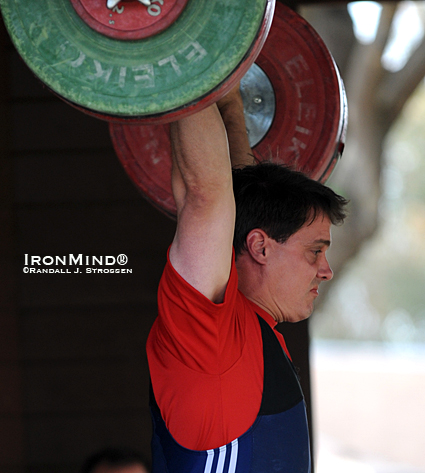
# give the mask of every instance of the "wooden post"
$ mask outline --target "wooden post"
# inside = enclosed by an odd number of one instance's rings
[[[22,391],[19,338],[18,331],[17,275],[15,262],[16,258],[16,231],[14,223],[13,190],[13,164],[9,145],[10,123],[8,80],[9,74],[8,53],[9,41],[2,22],[0,28],[0,188],[0,332],[1,336],[0,349],[0,470],[5,473],[19,473],[24,471],[24,437]]]

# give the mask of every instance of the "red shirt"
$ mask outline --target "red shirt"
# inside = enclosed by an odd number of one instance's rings
[[[154,394],[167,428],[177,442],[187,448],[198,450],[212,449],[227,444],[248,430],[256,418],[261,404],[263,383],[263,361],[261,332],[256,313],[274,328],[276,323],[270,315],[245,297],[238,289],[238,281],[234,258],[223,303],[215,304],[186,282],[174,269],[168,259],[159,285],[158,294],[158,316],[150,332],[147,344],[147,353]],[[283,348],[287,351],[282,334],[275,332]]]

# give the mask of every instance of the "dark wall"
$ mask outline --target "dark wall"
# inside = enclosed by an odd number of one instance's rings
[[[2,30],[1,163],[1,214],[0,327],[1,331],[0,360],[0,472],[75,472],[86,455],[105,445],[129,445],[149,455],[150,421],[148,409],[148,374],[144,347],[148,332],[156,313],[156,288],[173,234],[174,224],[144,201],[128,179],[112,148],[107,123],[87,116],[62,102],[39,83],[23,63]],[[60,256],[71,254],[100,256],[126,254],[132,274],[27,274],[23,272],[25,255]]]
[[[148,373],[144,346],[149,329],[156,315],[156,289],[174,231],[174,224],[145,201],[133,186],[116,158],[109,136],[107,123],[87,116],[62,102],[39,83],[19,58],[1,24],[0,110],[1,114],[0,146],[0,473],[74,473],[87,455],[106,445],[122,445],[136,448],[149,456],[150,420],[148,409]],[[99,256],[126,254],[132,274],[27,274],[23,272],[26,254],[42,256],[84,255]],[[290,328],[288,343],[296,364],[301,367],[301,378],[308,396],[308,337],[306,324]]]

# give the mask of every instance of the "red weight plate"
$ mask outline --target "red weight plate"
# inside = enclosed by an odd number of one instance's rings
[[[347,121],[347,108],[344,87],[332,57],[320,38],[308,23],[289,8],[278,2],[272,26],[266,42],[256,62],[263,70],[271,81],[276,99],[276,113],[272,124],[262,141],[255,146],[254,151],[258,158],[288,164],[303,172],[313,179],[326,182],[343,151]],[[114,147],[120,160],[130,177],[146,198],[169,217],[175,218],[176,210],[171,189],[171,147],[168,125],[141,126],[110,123],[110,132]]]
[[[156,126],[144,126],[115,124],[111,123],[109,128],[113,144],[118,157],[126,172],[145,198],[169,217],[176,218],[176,208],[171,189],[171,144],[168,124]]]
[[[329,176],[343,150],[347,119],[347,111],[345,93],[338,71],[330,53],[317,33],[303,18],[279,2],[276,6],[276,12],[268,38],[256,63],[265,72],[272,84],[276,99],[276,115],[265,139],[256,146],[255,150],[261,157],[292,165],[312,178],[324,182]]]
[[[134,40],[146,38],[159,33],[169,27],[179,16],[183,10],[188,0],[151,0],[151,6],[146,6],[135,0],[123,0],[112,9],[107,8],[107,0],[70,0],[79,16],[93,29],[98,32],[109,37],[121,40]]]

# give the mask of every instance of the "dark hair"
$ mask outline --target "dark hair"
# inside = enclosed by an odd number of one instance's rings
[[[122,467],[137,464],[144,466],[149,471],[149,467],[147,461],[141,453],[127,448],[112,448],[108,447],[92,455],[86,459],[81,469],[81,473],[92,473],[98,465],[106,465],[110,467]]]
[[[236,204],[236,218],[234,240],[234,245],[236,257],[246,248],[246,238],[250,231],[256,228],[262,229],[271,238],[281,243],[285,241],[307,223],[312,223],[318,215],[323,214],[327,216],[333,224],[341,224],[346,216],[345,207],[349,201],[324,185],[307,177],[300,172],[295,171],[283,165],[269,162],[262,162],[255,165],[233,170],[233,186]]]

